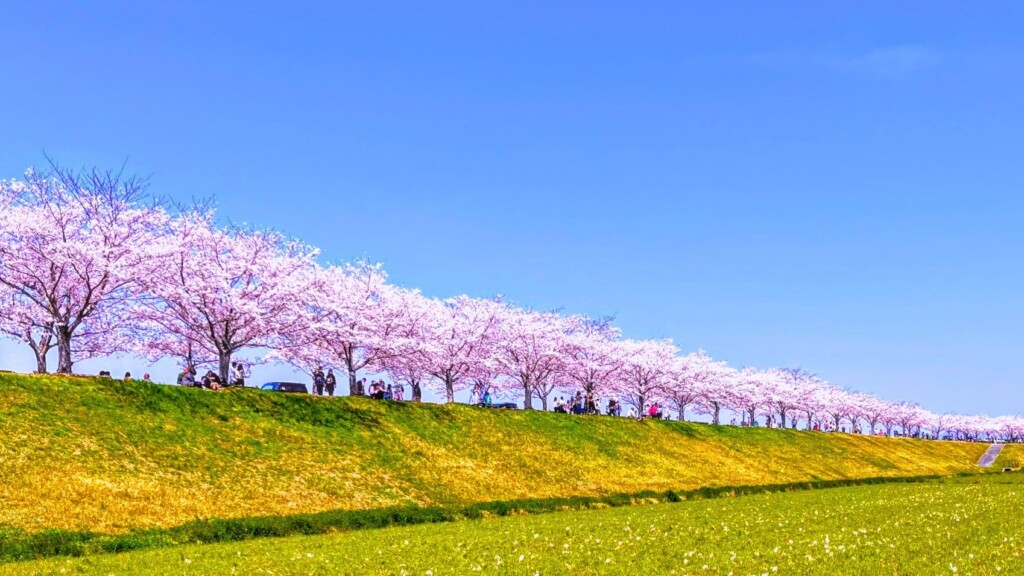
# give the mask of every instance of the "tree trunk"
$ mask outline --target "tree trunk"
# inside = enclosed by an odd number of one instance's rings
[[[524,410],[532,410],[532,384],[529,378],[523,378],[522,380],[524,388]],[[546,411],[546,405],[545,408]]]
[[[348,370],[348,375],[350,392],[350,396],[357,396],[357,376],[356,372],[352,370]]]
[[[64,374],[72,374],[71,344],[71,332],[67,326],[63,325],[56,328],[56,334],[58,353],[58,364],[57,373]]]
[[[357,370],[353,362],[352,354],[349,352],[344,355],[345,365],[349,376],[350,396],[354,396],[358,395],[357,380]],[[348,351],[347,346],[345,351]]]
[[[413,381],[410,382],[412,390],[412,402],[421,402],[422,396],[422,392],[421,387],[419,381]]]
[[[231,352],[226,352],[219,354],[219,373],[222,383],[228,383],[229,381],[231,362]]]
[[[720,425],[720,405],[716,402],[712,403],[713,409],[713,425]]]
[[[30,331],[26,331],[26,338],[35,356],[37,364],[36,374],[46,374],[48,371],[46,354],[51,348],[50,341],[52,336],[41,337],[38,343],[32,337]]]
[[[781,424],[780,428],[782,429],[786,429],[786,415],[787,411],[783,408],[781,409],[780,410],[780,424]]]
[[[454,403],[454,384],[452,379],[450,376],[446,376],[445,381],[446,399],[447,403]]]

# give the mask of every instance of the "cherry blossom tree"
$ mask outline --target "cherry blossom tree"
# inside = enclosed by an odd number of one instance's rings
[[[791,417],[794,424],[796,419],[793,413],[803,406],[814,393],[818,385],[818,377],[803,369],[795,368],[777,368],[767,371],[771,376],[766,391],[769,409],[779,416],[780,427],[786,428],[789,421],[787,417]]]
[[[721,398],[723,379],[728,377],[729,370],[724,362],[716,362],[701,349],[682,357],[677,357],[673,367],[667,378],[666,392],[678,413],[680,421],[686,421],[686,409],[691,406],[699,407],[702,403],[707,404],[710,398]],[[718,423],[720,406],[710,406],[708,412],[712,414],[714,423]]]
[[[622,368],[622,361],[615,345],[621,334],[608,318],[594,319],[581,316],[567,317],[568,330],[561,341],[561,360],[557,377],[562,381],[582,388],[585,393],[596,398],[611,392],[612,384]]]
[[[427,320],[428,310],[423,306],[424,298],[417,292],[386,284],[386,276],[379,266],[361,262],[350,265],[339,265],[317,270],[316,288],[305,295],[301,322],[305,328],[285,334],[278,354],[293,364],[314,368],[328,366],[340,367],[348,373],[350,395],[356,393],[358,371],[366,369],[377,372],[387,371],[393,357],[408,353],[415,348],[415,340],[422,337],[422,326]]]
[[[494,357],[502,372],[518,384],[524,396],[524,409],[532,409],[532,397],[535,392],[540,398],[543,410],[547,410],[549,397],[558,382],[552,378],[562,368],[564,340],[570,328],[568,320],[558,314],[519,309],[509,306],[501,308],[500,320],[496,323],[493,336],[494,346]]]
[[[76,343],[90,320],[112,335],[133,319],[120,314],[136,295],[140,279],[150,273],[155,263],[149,249],[159,241],[168,221],[167,212],[153,203],[146,203],[146,180],[122,172],[93,170],[76,172],[53,165],[52,170],[45,172],[28,171],[23,181],[0,182],[0,197],[4,206],[0,213],[0,283],[15,295],[13,300],[23,320],[30,319],[39,368],[45,369],[46,330],[51,330],[58,355],[57,373],[71,373]],[[123,339],[109,339],[102,345],[106,354],[118,352]],[[101,331],[95,330],[92,335],[98,339]]]
[[[614,389],[623,397],[624,401],[637,409],[638,414],[642,416],[645,408],[649,402],[662,400],[666,394],[666,388],[675,365],[678,350],[671,340],[623,340],[616,345],[622,366],[619,376],[616,381]]]
[[[191,211],[180,215],[172,221],[166,249],[161,253],[160,266],[143,280],[146,296],[142,299],[139,311],[149,326],[156,327],[157,333],[145,338],[146,345],[174,338],[200,352],[217,358],[220,377],[228,379],[232,356],[244,349],[271,347],[283,336],[303,329],[303,315],[296,309],[302,298],[315,290],[313,269],[316,250],[273,231],[247,230],[236,227],[221,229],[214,224],[212,212]]]
[[[882,420],[886,410],[888,409],[887,403],[871,395],[862,393],[856,393],[853,399],[853,410],[868,426],[869,434],[874,435],[879,424]]]
[[[423,328],[422,339],[417,350],[409,352],[409,358],[419,363],[418,371],[432,376],[434,380],[429,383],[438,385],[449,403],[454,402],[454,393],[477,375],[494,371],[494,351],[496,331],[504,305],[501,301],[470,298],[466,295],[444,300],[430,300],[425,305],[430,307],[430,316]]]
[[[695,411],[699,414],[711,415],[713,425],[721,424],[722,409],[727,407],[729,392],[733,387],[738,377],[738,371],[734,368],[730,367],[724,362],[712,362],[706,365],[706,372],[699,381],[699,392],[695,404]]]
[[[737,373],[732,386],[727,392],[727,399],[728,407],[739,413],[745,414],[749,423],[753,424],[759,412],[766,411],[770,409],[772,399],[767,392],[775,385],[773,373],[762,371],[752,368],[745,368]]]

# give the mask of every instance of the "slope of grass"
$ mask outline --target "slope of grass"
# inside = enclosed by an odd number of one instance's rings
[[[360,574],[540,574],[789,574],[833,576],[837,574],[1024,574],[1024,533],[1017,520],[1024,514],[1024,475],[1012,474],[918,484],[867,486],[535,516],[386,529],[367,532],[261,540],[71,559],[57,559],[0,566],[0,574],[275,574],[279,575]]]
[[[1024,445],[1020,444],[1006,444],[1002,449],[999,455],[991,467],[992,470],[1001,470],[1004,468],[1021,468],[1024,464]]]
[[[487,501],[692,489],[707,486],[763,485],[816,480],[946,474],[972,470],[986,445],[687,424],[488,410],[469,407],[384,403],[361,398],[319,398],[239,390],[219,392],[88,378],[44,377],[1,374],[0,391],[0,524],[30,531],[57,529],[120,533],[131,529],[176,526],[198,518],[232,518],[341,510],[363,510],[406,505],[452,507]]]

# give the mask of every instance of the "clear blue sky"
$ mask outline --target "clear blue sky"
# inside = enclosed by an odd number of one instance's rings
[[[1022,218],[1024,214],[1024,9],[1019,3],[887,2],[710,3],[507,3],[323,3],[105,2],[3,2],[0,41],[0,177],[16,177],[47,152],[72,165],[118,165],[126,156],[136,172],[152,174],[153,192],[180,199],[215,195],[224,216],[285,230],[319,246],[331,261],[367,256],[384,262],[395,282],[435,295],[504,295],[523,305],[599,315],[614,313],[628,337],[673,337],[686,351],[699,347],[738,366],[804,366],[836,383],[892,399],[913,399],[936,411],[1024,412]],[[8,361],[31,367],[28,354],[4,348]]]

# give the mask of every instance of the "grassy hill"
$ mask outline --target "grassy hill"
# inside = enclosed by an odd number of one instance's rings
[[[116,533],[138,528],[175,526],[197,518],[292,514],[341,509],[358,510],[408,504],[454,506],[487,501],[722,486],[777,484],[802,481],[953,473],[973,470],[986,445],[690,424],[477,409],[472,407],[385,403],[362,398],[320,398],[267,393],[249,389],[218,392],[87,378],[0,374],[0,524],[33,532],[51,528]]]

